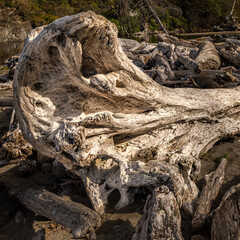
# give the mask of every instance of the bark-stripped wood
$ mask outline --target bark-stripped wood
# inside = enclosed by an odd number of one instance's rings
[[[16,129],[8,132],[3,136],[1,140],[2,144],[0,148],[0,157],[3,159],[10,160],[15,159],[22,160],[26,160],[27,158],[28,157],[32,155],[33,151],[33,147],[30,143],[25,140],[20,129],[18,128]]]
[[[205,175],[205,184],[201,193],[199,200],[198,199],[196,210],[192,220],[192,224],[194,228],[201,228],[204,224],[206,220],[211,209],[212,203],[213,201],[217,196],[222,185],[224,181],[225,173],[225,168],[227,163],[227,159],[223,158],[217,169],[209,174]]]
[[[221,239],[227,240],[240,239],[240,184],[237,185],[232,187],[224,196],[222,201],[220,205],[215,211],[215,213],[213,219],[211,231],[211,240],[223,240]]]
[[[217,46],[217,48],[221,55],[222,60],[227,64],[235,67],[238,68],[240,67],[240,46],[232,42],[226,42],[228,43],[224,43]]]
[[[199,68],[198,63],[194,60],[187,56],[179,56],[178,59],[187,69],[191,70],[196,73],[200,73],[202,71]]]
[[[144,208],[144,212],[142,218],[140,219],[136,228],[136,231],[132,239],[133,240],[166,240],[170,239],[179,240],[183,240],[181,232],[181,217],[178,205],[175,197],[173,193],[165,186],[161,186],[160,188],[156,188],[153,192],[153,195],[148,197]]]
[[[216,70],[220,68],[221,62],[218,51],[216,49],[212,42],[208,41],[204,41],[201,45],[199,49],[199,52],[197,58],[195,59],[199,67],[199,69],[211,69]]]
[[[9,82],[5,83],[0,83],[0,90],[7,90],[12,89],[12,82]]]
[[[13,105],[13,98],[5,97],[1,97],[0,100],[0,106],[8,106],[12,107]]]
[[[193,205],[198,195],[198,190],[194,182],[199,173],[201,164],[198,156],[202,151],[206,152],[215,142],[227,136],[240,133],[240,88],[203,90],[199,89],[169,89],[159,85],[132,63],[124,53],[117,39],[117,27],[102,17],[96,15],[92,12],[86,12],[56,20],[41,31],[38,36],[26,45],[20,58],[14,79],[14,105],[23,135],[37,150],[48,157],[56,159],[70,171],[81,177],[95,210],[102,214],[108,202],[108,197],[114,190],[118,190],[121,196],[116,208],[118,209],[131,203],[140,187],[146,187],[151,190],[161,185],[166,185],[174,194],[179,207],[183,207],[189,214],[193,214],[194,209]],[[168,51],[170,63],[176,61],[177,57],[174,47],[161,43],[157,48]]]
[[[16,177],[16,173],[8,172],[0,176],[0,182],[5,186],[9,193],[11,195],[17,199],[20,203],[28,209],[34,212],[66,227],[72,230],[73,235],[78,238],[86,236],[88,233],[93,232],[96,228],[100,226],[101,220],[98,214],[92,210],[79,203],[74,202],[67,200],[48,191],[39,187],[23,178]]]

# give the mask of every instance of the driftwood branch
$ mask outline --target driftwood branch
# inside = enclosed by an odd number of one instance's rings
[[[2,97],[0,99],[0,106],[8,106],[12,107],[13,105],[13,99],[12,98]]]
[[[1,176],[0,177],[0,181],[5,187],[10,195],[14,197],[24,206],[28,209],[39,215],[43,216],[72,230],[73,235],[78,238],[86,236],[88,233],[93,232],[96,228],[100,226],[101,219],[97,213],[79,203],[74,202],[67,200],[48,191],[39,187],[36,185],[22,178],[17,177],[15,174],[8,172]]]
[[[235,9],[236,1],[237,0],[234,0],[233,5],[231,11],[229,15],[232,15]]]
[[[161,239],[162,240],[174,239],[177,240],[183,240],[181,232],[181,217],[178,205],[176,199],[174,195],[166,186],[164,186],[155,189],[152,196],[149,196],[147,200],[144,208],[144,212],[142,218],[140,219],[136,228],[136,232],[131,240]]]
[[[225,173],[225,168],[227,163],[227,159],[223,158],[217,169],[209,174],[205,175],[205,184],[203,188],[202,192],[198,201],[195,213],[193,217],[192,224],[194,228],[201,228],[204,224],[206,220],[211,209],[211,206],[213,201],[217,196],[222,185],[224,181]]]
[[[240,232],[239,228],[240,224],[240,184],[234,186],[225,194],[221,203],[219,207],[214,211],[214,215],[212,224],[211,233],[211,240],[223,240],[221,239],[227,240],[240,239]]]
[[[0,83],[0,90],[7,90],[12,89],[12,83]]]

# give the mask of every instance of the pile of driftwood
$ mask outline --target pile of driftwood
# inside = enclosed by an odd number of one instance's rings
[[[0,182],[27,208],[71,229],[75,237],[82,237],[95,231],[100,225],[111,193],[117,190],[121,196],[115,208],[120,209],[132,203],[136,194],[145,190],[150,193],[145,204],[143,216],[139,221],[132,239],[182,239],[180,209],[192,217],[192,226],[197,229],[202,227],[207,221],[211,226],[211,239],[239,239],[239,205],[240,185],[235,186],[227,192],[218,208],[212,210],[212,203],[223,183],[227,160],[223,159],[216,170],[205,177],[205,184],[201,192],[195,184],[201,167],[199,155],[212,147],[214,143],[221,139],[240,134],[239,44],[237,40],[226,39],[224,43],[214,44],[210,39],[187,41],[181,41],[173,37],[162,35],[159,44],[138,43],[130,40],[118,40],[116,26],[92,12],[86,12],[57,20],[42,29],[38,35],[33,33],[26,43],[14,75],[14,107],[20,128],[5,134],[0,157],[6,159],[18,158],[22,160],[19,164],[19,172],[30,174],[37,164],[30,157],[33,151],[39,152],[36,159],[41,165],[45,162],[41,158],[48,158],[53,172],[58,172],[61,167],[71,175],[80,178],[92,204],[92,210],[81,204],[66,200],[19,177],[14,172],[0,176]],[[168,88],[161,85],[180,87],[187,88]],[[11,123],[14,125],[14,112]]]
[[[139,67],[154,80],[163,86],[174,87],[217,88],[228,88],[235,87],[240,85],[240,62],[239,58],[240,48],[240,40],[227,38],[222,40],[222,42],[214,43],[212,38],[203,38],[186,41],[168,35],[162,34],[158,36],[159,40],[159,44],[150,44],[145,42],[139,43],[133,40],[124,39],[120,39],[123,48],[128,57]]]

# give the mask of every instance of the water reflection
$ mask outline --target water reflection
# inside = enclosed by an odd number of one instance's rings
[[[22,41],[11,41],[9,42],[0,42],[0,65],[8,58],[14,55],[21,53],[23,48],[24,42]]]

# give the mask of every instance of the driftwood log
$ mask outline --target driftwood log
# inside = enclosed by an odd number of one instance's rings
[[[240,184],[234,186],[225,194],[221,203],[219,207],[215,210],[211,231],[211,240],[220,240],[224,239],[225,240],[240,239],[240,188]]]
[[[197,203],[196,211],[194,215],[192,220],[192,224],[194,228],[202,228],[210,212],[212,204],[212,201],[216,198],[223,183],[225,175],[225,168],[227,163],[227,159],[223,158],[220,164],[217,169],[209,174],[205,175],[204,180],[205,180],[205,184],[203,188],[202,192]]]
[[[57,195],[39,187],[23,178],[17,177],[13,170],[0,176],[0,182],[5,186],[9,193],[22,203],[26,208],[40,215],[50,219],[72,230],[73,235],[78,238],[83,237],[92,232],[98,227],[100,227],[101,219],[97,213],[91,209],[88,208],[79,203],[73,202],[71,200],[67,200]]]
[[[3,97],[1,97],[0,100],[0,106],[8,106],[12,107],[13,105],[13,98]]]
[[[198,66],[201,70],[204,69],[211,69],[215,70],[220,68],[221,62],[218,51],[217,50],[212,42],[208,41],[204,41],[200,46],[198,55],[196,59],[195,59],[198,65]]]
[[[169,190],[167,186],[161,186],[160,188],[156,188],[153,192],[153,195],[148,197],[144,209],[144,213],[141,219],[140,219],[136,228],[136,232],[133,237],[132,240],[160,239],[163,240],[173,239],[178,240],[183,240],[181,232],[181,217],[178,205],[175,197],[173,193]]]
[[[157,187],[164,185],[174,194],[178,208],[182,207],[188,214],[193,214],[199,191],[194,182],[200,171],[200,165],[199,154],[208,150],[220,139],[240,133],[240,88],[226,89],[170,89],[161,86],[144,73],[127,58],[118,42],[116,26],[111,23],[104,18],[96,15],[92,12],[87,12],[65,17],[55,21],[46,27],[33,39],[26,44],[19,60],[14,79],[14,105],[23,135],[39,152],[62,163],[68,170],[81,177],[93,206],[96,211],[103,214],[108,201],[108,197],[114,190],[118,190],[121,196],[116,206],[118,210],[134,201],[134,196],[140,188],[148,188],[151,192]],[[169,56],[178,58],[177,54]]]

